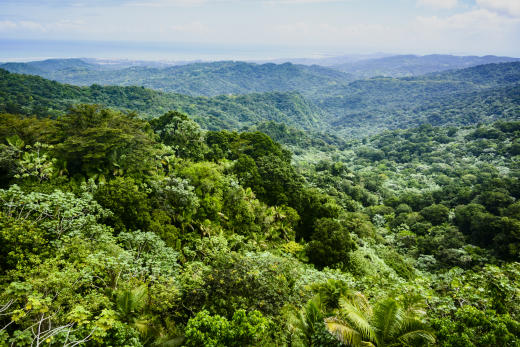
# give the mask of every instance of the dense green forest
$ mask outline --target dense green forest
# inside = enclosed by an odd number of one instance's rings
[[[72,105],[78,103],[93,103],[128,111],[136,111],[144,117],[157,117],[170,110],[175,110],[189,114],[206,129],[239,129],[245,126],[251,126],[259,122],[274,120],[303,129],[322,129],[320,110],[297,93],[289,92],[275,92],[232,96],[202,97],[193,97],[185,95],[159,92],[139,87],[125,87],[93,85],[89,87],[80,87],[62,84],[35,76],[10,73],[0,68],[0,110],[11,113],[55,117],[64,113]]]
[[[188,114],[205,129],[241,129],[264,121],[276,121],[300,129],[359,137],[377,133],[383,130],[413,127],[426,123],[437,125],[467,125],[504,119],[518,119],[520,103],[519,94],[520,62],[508,63],[483,65],[464,69],[406,78],[378,77],[341,84],[325,84],[312,89],[302,88],[300,92],[273,92],[238,95],[222,95],[210,98],[158,92],[138,87],[99,86],[79,87],[61,84],[33,76],[12,74],[0,69],[0,108],[9,112],[55,116],[65,111],[68,106],[78,102],[95,103],[128,111],[133,110],[149,117],[155,117],[173,109]],[[203,84],[211,83],[212,79],[208,77]],[[194,89],[202,87],[198,83]]]
[[[518,119],[520,101],[519,96],[520,62],[513,63],[491,64],[478,66],[465,69],[405,78],[376,77],[369,79],[356,81],[344,86],[325,87],[317,93],[309,96],[310,100],[326,114],[330,115],[328,121],[336,132],[357,136],[369,133],[377,133],[386,129],[406,128],[428,123],[435,125],[466,125],[502,119]]]
[[[11,72],[37,75],[60,82],[83,86],[94,84],[108,85],[132,86],[137,85],[161,91],[178,93],[195,96],[215,96],[223,94],[236,94],[257,93],[275,91],[293,91],[314,90],[324,85],[337,84],[343,84],[353,80],[352,76],[342,72],[328,68],[315,65],[311,66],[297,65],[289,63],[279,64],[268,63],[264,64],[258,64],[242,62],[226,62],[198,63],[160,68],[143,66],[138,66],[114,70],[99,65],[87,63],[79,59],[65,59],[63,60],[51,60],[46,63],[39,62],[2,64],[0,67]]]
[[[239,62],[187,63],[170,66],[166,63],[147,61],[130,61],[83,59],[52,59],[19,63],[3,63],[0,67],[11,72],[36,75],[63,83],[78,85],[104,84],[111,85],[142,85],[152,89],[199,95],[214,95],[221,94],[289,90],[302,90],[316,87],[320,83],[344,83],[356,79],[378,76],[399,77],[420,76],[428,73],[467,68],[479,65],[519,61],[518,58],[491,56],[459,56],[434,54],[425,56],[409,55],[396,55],[377,57],[350,56],[307,59],[279,59],[277,64],[258,64]]]
[[[335,63],[329,67],[351,74],[358,78],[365,78],[377,76],[399,77],[416,76],[447,70],[461,69],[479,65],[519,61],[519,58],[499,57],[490,55],[481,57],[477,56],[457,56],[449,55],[434,54],[425,56],[409,55],[398,55],[351,61],[340,63]]]
[[[353,110],[353,103],[321,106],[310,90],[310,101],[300,94],[275,92],[208,98],[158,92],[139,87],[77,87],[0,70],[0,341],[0,345],[109,346],[520,346],[520,176],[519,65],[515,63],[485,66],[412,78],[377,78],[349,83],[336,89],[324,87],[334,100],[351,97],[354,89],[365,98],[359,112],[381,112],[378,117],[358,120],[341,114],[325,113],[332,108]],[[346,128],[360,130],[359,137],[344,136]]]

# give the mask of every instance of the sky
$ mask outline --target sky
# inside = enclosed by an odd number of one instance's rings
[[[383,52],[394,54],[413,54],[502,55],[520,57],[520,0],[149,0],[0,0],[0,58],[27,59],[36,54],[60,57],[79,56],[122,58],[128,57],[149,59],[155,56],[163,59],[228,58],[268,58],[326,56]]]

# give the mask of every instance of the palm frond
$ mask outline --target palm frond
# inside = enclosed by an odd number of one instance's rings
[[[416,341],[426,342],[430,344],[434,344],[436,340],[434,335],[432,332],[425,330],[417,330],[405,334],[400,337],[399,340],[408,344],[417,345],[417,343],[411,343],[412,341]]]
[[[398,303],[394,298],[388,298],[383,300],[379,301],[374,311],[373,320],[374,324],[377,329],[379,333],[379,342],[382,342],[391,340],[399,329],[404,318],[403,312]]]
[[[398,339],[403,342],[417,341],[419,340],[423,342],[434,343],[435,341],[435,337],[433,333],[428,330],[428,326],[426,324],[415,318],[409,318],[402,321],[401,328],[398,333]]]
[[[372,308],[367,298],[361,292],[353,291],[349,291],[345,293],[345,295],[340,298],[340,305],[341,307],[341,303],[347,303],[347,302],[357,307],[360,311],[365,312],[366,315],[371,316],[372,314]]]
[[[304,307],[300,310],[291,314],[288,321],[289,327],[294,330],[295,334],[300,338],[302,338],[307,341],[310,341],[312,337],[317,330],[319,324],[322,324],[323,320],[322,309],[321,311],[322,305],[319,296],[317,296],[312,299],[308,301]]]
[[[364,312],[365,315],[370,316],[372,315],[372,308],[367,298],[363,294],[359,292],[349,291],[343,296],[339,299],[340,308],[346,305],[351,305],[357,308],[359,311]]]
[[[141,312],[146,304],[146,296],[147,292],[145,286],[141,286],[130,290],[126,290],[120,291],[117,295],[116,300],[116,304],[117,312],[121,319],[125,320],[127,322],[137,317],[139,312]]]
[[[371,341],[375,342],[377,338],[376,333],[370,321],[370,316],[368,315],[357,306],[351,303],[347,302],[342,302],[342,313],[345,319],[349,323],[352,328],[359,332],[359,333],[365,341]]]
[[[328,331],[333,335],[341,342],[346,345],[355,347],[359,346],[363,346],[362,336],[354,329],[349,326],[347,322],[342,321],[334,317],[332,317],[325,319],[325,324]]]
[[[403,298],[400,302],[407,315],[412,316],[422,316],[426,314],[426,302],[424,298],[420,295],[416,294],[411,294],[403,297]]]

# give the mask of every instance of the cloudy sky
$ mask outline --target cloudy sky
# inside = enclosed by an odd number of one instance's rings
[[[149,0],[0,0],[0,41],[48,40],[84,42],[97,41],[153,42],[220,46],[225,47],[263,47],[298,48],[306,52],[323,52],[329,54],[373,53],[377,52],[422,54],[437,53],[520,56],[520,0]]]

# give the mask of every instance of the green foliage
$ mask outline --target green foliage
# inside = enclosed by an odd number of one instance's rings
[[[376,77],[352,82],[348,84],[326,86],[308,96],[325,114],[329,115],[328,121],[336,131],[361,137],[368,133],[376,134],[386,129],[394,129],[415,127],[427,123],[434,125],[466,125],[503,119],[516,120],[518,116],[519,101],[516,96],[519,90],[518,81],[520,62],[483,65],[457,71],[448,71],[436,74],[403,78]],[[420,154],[428,151],[428,146],[424,144],[411,143],[401,155],[401,162],[409,161],[407,152]],[[376,159],[381,157],[381,151],[365,147],[364,153]]]
[[[328,116],[297,94],[276,92],[239,96],[193,97],[155,92],[138,87],[74,87],[0,71],[0,108],[54,119],[5,114],[0,115],[0,344],[31,345],[250,345],[341,346],[343,342],[368,345],[420,345],[432,340],[429,322],[438,333],[438,345],[456,346],[518,345],[520,218],[519,121],[488,122],[494,119],[517,117],[517,63],[401,79],[376,78],[343,85],[319,85],[305,91],[320,107],[339,116]],[[343,123],[342,116],[355,112],[348,125],[367,135],[365,124],[395,115],[386,127],[405,127],[425,121],[458,126],[438,127],[426,124],[344,142],[336,136]],[[78,101],[97,102],[163,116],[148,122],[131,113],[80,104],[65,112],[67,106]],[[260,66],[219,62],[227,79]],[[334,128],[326,135],[319,132],[325,122]],[[261,69],[289,69],[293,66],[267,66]],[[204,132],[194,121],[216,131]],[[168,110],[190,111],[193,120],[181,113]],[[464,126],[479,121],[486,124]],[[357,292],[365,292],[370,302]]]
[[[48,194],[35,192],[25,193],[17,185],[13,185],[8,190],[0,190],[0,207],[6,216],[14,221],[23,223],[28,220],[37,221],[39,227],[45,234],[45,238],[50,241],[57,240],[65,236],[77,236],[94,237],[99,233],[103,232],[104,228],[100,227],[96,222],[109,216],[111,212],[101,207],[93,198],[91,194],[87,191],[85,185],[80,198],[71,193],[65,193],[59,190],[53,192]]]
[[[314,65],[313,66],[295,65],[290,63],[278,64],[257,64],[231,61],[207,63],[196,63],[162,68],[146,67],[134,67],[119,69],[104,69],[99,65],[89,64],[79,60],[69,60],[55,61],[48,61],[47,66],[43,67],[41,62],[33,62],[22,64],[13,63],[1,65],[0,68],[19,73],[34,74],[64,83],[82,85],[137,85],[154,89],[191,95],[204,95],[211,96],[227,94],[246,94],[254,92],[279,91],[287,91],[313,89],[325,84],[351,81],[349,75],[330,69]]]
[[[118,177],[106,183],[99,185],[95,193],[95,197],[99,204],[105,208],[109,209],[112,213],[105,219],[105,223],[113,227],[116,232],[139,229],[143,230],[149,227],[151,220],[151,208],[149,204],[148,197],[146,193],[142,191],[134,179],[130,177]]]
[[[473,56],[459,56],[435,54],[421,56],[413,55],[396,55],[392,56],[358,61],[341,64],[334,67],[342,71],[350,73],[360,77],[385,76],[391,76],[395,77],[404,76],[415,76],[447,70],[452,70],[464,68],[472,66],[512,61],[518,60],[514,58],[497,57],[488,55],[483,57]]]
[[[130,255],[132,255],[136,262],[145,272],[146,277],[152,280],[171,278],[178,272],[178,266],[177,261],[178,253],[169,247],[155,234],[151,232],[143,232],[135,231],[130,233],[124,232],[118,235],[117,240],[122,247],[127,250]]]
[[[316,296],[307,302],[299,311],[291,312],[287,322],[287,329],[291,332],[290,343],[299,346],[312,346],[316,345],[323,346],[335,346],[337,345],[326,331],[324,320],[324,315],[320,296]]]
[[[423,217],[434,225],[438,225],[448,221],[449,213],[449,209],[445,206],[441,204],[433,204],[421,210],[420,212]]]
[[[92,177],[99,175],[112,175],[116,176],[124,174],[135,175],[154,169],[154,162],[156,151],[154,147],[154,142],[150,134],[149,127],[147,123],[128,115],[95,106],[85,105],[80,105],[72,108],[69,113],[61,117],[57,123],[57,134],[59,143],[56,147],[57,154],[67,163],[67,169],[71,175],[79,173]]]
[[[4,212],[0,212],[0,240],[2,247],[0,254],[0,268],[3,273],[16,268],[21,269],[25,267],[34,266],[40,262],[40,255],[46,256],[49,251],[48,241],[44,232],[35,224],[25,220],[21,220],[5,215]]]
[[[190,114],[197,123],[209,130],[237,129],[264,121],[283,121],[298,127],[309,128],[323,127],[321,121],[316,115],[321,112],[300,94],[293,92],[270,92],[262,94],[251,94],[238,96],[224,95],[209,98],[167,93],[133,86],[128,87],[92,85],[88,87],[79,87],[57,83],[39,77],[10,73],[0,68],[0,112],[54,118],[64,114],[73,105],[80,103],[96,104],[117,109],[126,112],[130,110],[140,113],[148,117],[158,117],[172,110]],[[175,81],[170,76],[167,81]],[[38,128],[31,124],[30,129]],[[25,131],[17,127],[17,131]]]
[[[464,305],[455,312],[455,319],[443,318],[436,319],[432,323],[433,327],[438,331],[437,335],[440,343],[445,346],[519,346],[520,342],[518,337],[520,333],[520,323],[507,315],[499,315],[493,310],[482,311],[469,305]]]
[[[339,221],[329,218],[322,218],[317,220],[314,227],[315,231],[312,236],[307,249],[307,253],[309,260],[319,268],[322,268],[326,266],[333,267],[347,268],[349,263],[349,252],[355,249],[355,244],[351,239],[349,232],[346,229]]]
[[[246,312],[245,310],[237,310],[230,321],[218,315],[211,316],[208,311],[201,311],[194,317],[189,320],[186,329],[186,346],[253,346],[260,342],[265,342],[265,335],[268,325],[268,320],[262,316],[261,312],[255,311]]]
[[[296,260],[274,256],[268,253],[250,253],[243,255],[228,251],[219,255],[210,263],[211,267],[199,269],[194,273],[187,272],[186,276],[194,276],[204,281],[191,292],[187,292],[184,298],[185,303],[193,307],[206,307],[212,311],[230,317],[234,311],[238,309],[258,310],[264,314],[274,316],[278,314],[285,303],[295,300],[298,294],[296,285],[304,270]]]
[[[151,119],[150,124],[154,130],[159,134],[161,142],[174,148],[177,156],[183,158],[202,159],[205,151],[203,134],[198,124],[191,120],[185,115],[178,112],[169,112],[160,117],[152,120]]]
[[[418,307],[408,305],[404,306],[393,298],[386,298],[378,301],[373,309],[364,296],[358,293],[349,298],[340,298],[340,306],[339,315],[325,319],[328,331],[342,342],[348,345],[357,346],[363,346],[368,344],[376,346],[408,345],[419,346],[435,342],[435,338],[421,319],[422,318],[418,313]]]

